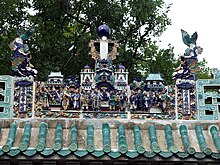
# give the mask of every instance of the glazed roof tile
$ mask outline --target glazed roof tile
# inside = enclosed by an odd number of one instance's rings
[[[210,122],[212,123],[193,121],[162,121],[116,120],[114,121],[105,119],[101,120],[61,120],[63,119],[55,120],[32,120],[31,122],[27,120],[14,120],[1,120],[0,123],[1,130],[0,135],[0,157],[7,155],[7,156],[12,157],[22,155],[30,157],[38,155],[45,157],[50,157],[56,155],[65,157],[73,154],[76,158],[80,158],[88,156],[97,157],[101,157],[106,156],[110,158],[119,158],[124,156],[130,159],[134,159],[141,156],[147,159],[157,156],[164,158],[176,157],[180,159],[192,158],[199,159],[207,158],[216,159],[220,159],[220,142],[219,131],[220,122]]]
[[[51,78],[54,77],[58,77],[63,78],[64,77],[61,72],[51,72],[49,76],[47,77]]]
[[[147,75],[146,81],[163,81],[163,80],[160,74],[148,74],[148,77]]]

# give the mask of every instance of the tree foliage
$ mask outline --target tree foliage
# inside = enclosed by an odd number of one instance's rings
[[[198,63],[199,67],[200,67],[200,71],[198,73],[198,79],[212,79],[211,72],[211,70],[208,66],[207,68],[207,63],[208,63],[203,57],[203,60]]]
[[[175,62],[172,46],[165,50],[160,49],[152,39],[161,35],[165,30],[167,25],[170,25],[170,19],[166,16],[170,9],[170,5],[165,4],[163,0],[131,0],[127,1],[121,0],[43,0],[22,0],[18,1],[8,0],[0,3],[1,7],[0,12],[0,28],[1,32],[0,39],[1,62],[0,67],[0,72],[6,74],[10,74],[10,58],[10,51],[7,45],[16,37],[15,28],[27,28],[33,26],[36,28],[36,33],[28,43],[33,57],[32,62],[39,73],[39,79],[45,79],[50,71],[56,71],[60,70],[65,75],[75,74],[79,73],[81,68],[85,65],[92,65],[95,63],[88,54],[89,50],[88,44],[90,40],[98,38],[97,33],[97,27],[105,22],[111,29],[110,39],[119,41],[120,47],[119,52],[120,56],[117,57],[116,64],[124,64],[130,73],[130,80],[139,74],[138,71],[145,70],[148,72],[161,72],[169,84]],[[29,11],[30,7],[35,14],[31,15]],[[73,48],[70,52],[69,49],[73,44]]]
[[[15,33],[16,28],[18,28],[22,26],[25,26],[27,19],[28,21],[29,15],[26,8],[30,8],[30,4],[25,2],[26,1],[20,1],[8,0],[6,1],[0,1],[0,62],[1,60],[0,67],[0,73],[3,74],[8,74],[11,72],[10,63],[10,50],[8,46],[11,41],[16,37],[16,31]]]
[[[138,66],[140,66],[140,70],[145,70],[147,74],[148,73],[160,73],[164,79],[165,80],[165,84],[171,84],[175,82],[172,79],[172,74],[177,67],[179,66],[180,62],[180,61],[175,58],[175,55],[173,51],[174,48],[170,45],[169,45],[167,49],[159,49],[155,42],[154,44],[149,45],[149,50],[145,50],[144,54],[145,54],[146,57],[144,61],[140,62],[141,65]]]

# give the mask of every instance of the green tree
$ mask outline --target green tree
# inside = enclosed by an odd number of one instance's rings
[[[200,67],[200,71],[198,73],[198,79],[212,79],[212,77],[210,73],[211,73],[211,71],[209,67],[207,67],[207,63],[208,63],[205,59],[204,57],[201,62],[200,60],[198,64]]]
[[[169,44],[167,49],[159,49],[159,47],[155,44],[157,43],[154,43],[148,46],[148,50],[146,49],[144,53],[145,59],[145,60],[141,62],[140,60],[139,64],[140,70],[144,70],[145,68],[146,73],[160,73],[161,75],[164,79],[166,85],[173,84],[174,82],[172,79],[172,75],[177,67],[178,67],[180,62],[175,58],[175,55],[173,51],[174,48],[170,45]]]
[[[67,75],[79,73],[81,68],[87,64],[93,66],[94,62],[88,54],[89,50],[88,44],[91,39],[97,39],[97,27],[101,24],[106,23],[111,29],[111,39],[116,40],[120,43],[119,56],[115,62],[117,64],[121,63],[126,66],[130,73],[130,79],[132,79],[138,75],[138,70],[143,68],[144,66],[149,67],[152,66],[143,63],[151,62],[146,58],[150,57],[145,53],[150,51],[152,47],[157,47],[152,39],[161,35],[166,28],[167,25],[170,25],[170,19],[166,16],[170,9],[170,5],[165,4],[163,0],[141,0],[137,1],[133,0],[126,1],[122,0],[51,0],[35,0],[31,1],[27,0],[23,0],[16,2],[10,0],[11,5],[7,0],[7,5],[14,6],[13,9],[17,15],[14,14],[10,19],[16,22],[10,22],[8,18],[1,15],[0,20],[3,20],[9,24],[8,31],[1,36],[1,42],[6,43],[13,40],[15,28],[20,27],[23,23],[25,28],[28,26],[36,26],[36,32],[32,39],[29,41],[28,45],[31,45],[31,50],[33,58],[32,61],[39,73],[39,79],[45,79],[50,71],[61,70],[63,74]],[[161,57],[163,54],[172,53],[172,49],[168,51],[157,49]],[[30,7],[37,13],[32,16],[25,10]],[[0,11],[4,14],[11,10],[10,7],[6,6],[8,8]],[[6,45],[0,47],[1,52],[7,49]],[[1,70],[7,65],[1,64]],[[67,50],[73,45],[72,51]],[[16,13],[16,12],[19,7],[21,12]],[[10,51],[6,52],[4,56],[8,55]],[[146,69],[150,71],[154,69]],[[163,73],[165,77],[167,74]]]
[[[30,8],[30,4],[22,0],[20,1],[9,0],[5,1],[0,1],[0,62],[0,74],[10,74],[11,72],[11,67],[8,67],[11,65],[10,60],[10,56],[11,52],[8,46],[11,41],[16,37],[16,29],[19,28],[26,26],[29,18],[29,14],[27,12],[27,8]]]

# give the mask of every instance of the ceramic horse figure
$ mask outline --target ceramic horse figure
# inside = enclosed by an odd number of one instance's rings
[[[179,79],[185,79],[196,80],[197,74],[197,73],[200,69],[200,67],[198,65],[198,60],[197,56],[202,53],[203,49],[199,46],[196,45],[196,41],[198,37],[197,32],[196,32],[190,37],[188,33],[186,31],[182,30],[181,31],[182,35],[182,39],[185,45],[189,46],[188,47],[185,51],[184,56],[181,56],[181,64],[176,70],[176,72],[174,72],[173,77],[174,80]]]

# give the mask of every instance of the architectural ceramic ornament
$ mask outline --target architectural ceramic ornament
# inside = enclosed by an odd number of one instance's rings
[[[198,37],[197,33],[196,32],[190,37],[188,33],[186,31],[182,30],[181,31],[182,35],[182,39],[183,41],[188,47],[185,51],[184,56],[181,56],[181,63],[179,67],[176,70],[173,75],[173,78],[174,80],[179,79],[183,79],[196,80],[197,76],[197,74],[200,69],[198,65],[198,60],[197,56],[202,53],[203,49],[199,46],[196,45],[196,41]]]
[[[212,75],[213,79],[200,79],[198,80],[196,86],[197,96],[197,100],[198,118],[200,120],[219,120],[220,118],[220,114],[219,116],[220,110],[220,72],[217,68],[213,68],[215,69],[212,69]]]
[[[34,32],[34,29],[31,29],[22,34],[19,31],[18,33],[19,37],[12,41],[9,46],[13,52],[11,55],[12,68],[14,77],[15,76],[22,77],[27,77],[29,76],[36,77],[37,73],[37,71],[31,63],[31,61],[30,63],[31,57],[28,45],[23,43],[25,42],[24,41],[30,38]]]
[[[92,40],[89,45],[90,45],[91,49],[90,53],[92,56],[92,58],[96,60],[95,68],[95,72],[90,68],[86,66],[82,72],[81,73],[81,82],[82,80],[85,87],[83,88],[86,90],[91,90],[91,88],[87,86],[92,82],[92,86],[91,86],[93,89],[97,87],[100,91],[101,88],[107,88],[108,92],[119,88],[122,89],[126,88],[122,86],[121,87],[122,83],[119,82],[119,79],[124,82],[124,86],[128,85],[127,84],[128,78],[127,76],[128,72],[126,72],[125,67],[123,68],[117,68],[117,70],[114,74],[114,67],[112,62],[115,58],[116,59],[118,43],[117,42],[108,40],[107,38],[110,34],[110,28],[106,25],[102,25],[98,27],[98,34],[101,39],[98,41],[94,41]],[[98,45],[99,47],[99,53],[96,48]],[[112,47],[112,49],[109,53],[109,47]]]
[[[179,67],[176,70],[173,75],[173,79],[176,80],[176,112],[178,112],[178,118],[181,119],[196,119],[196,110],[197,112],[196,105],[196,97],[195,86],[198,73],[200,69],[198,65],[198,60],[197,56],[202,53],[203,49],[199,46],[196,45],[196,43],[198,36],[196,32],[191,36],[185,31],[181,30],[182,35],[182,39],[185,45],[189,46],[188,47],[185,51],[184,55],[180,57],[181,63]]]
[[[175,119],[176,115],[175,110],[175,94],[172,89],[173,89],[173,87],[164,85],[164,81],[161,76],[160,74],[148,74],[147,78],[144,81],[140,78],[136,78],[130,86],[131,93],[128,98],[130,100],[128,101],[129,105],[128,107],[131,112],[132,113],[131,118],[144,119]]]
[[[86,65],[80,72],[80,77],[76,75],[71,75],[65,79],[61,72],[51,72],[46,82],[34,81],[36,71],[31,67],[31,72],[27,72],[30,62],[28,46],[23,43],[26,39],[31,37],[33,31],[32,29],[25,33],[20,35],[10,46],[15,52],[12,54],[14,74],[17,76],[0,76],[0,118],[86,118],[113,118],[144,119],[148,120],[157,119],[167,120],[182,119],[186,120],[197,119],[203,120],[210,119],[219,119],[220,96],[219,95],[219,84],[220,75],[218,70],[213,70],[214,80],[199,80],[196,87],[196,80],[198,68],[198,62],[197,55],[202,52],[202,47],[196,46],[197,32],[190,37],[187,32],[182,30],[183,41],[188,47],[181,59],[181,64],[174,74],[175,85],[165,86],[163,76],[158,73],[154,74],[149,73],[146,78],[137,78],[128,86],[128,72],[125,66],[121,64],[115,66],[113,61],[116,57],[118,44],[108,39],[110,32],[110,28],[106,25],[101,25],[98,29],[99,40],[90,42],[91,48],[90,52],[95,60],[95,66],[90,66]],[[165,130],[167,146],[172,153],[176,153],[175,145],[174,147],[171,127],[167,126]],[[144,152],[140,138],[140,129],[136,126],[134,130],[135,138],[135,147],[140,154]],[[63,129],[60,126],[56,128],[56,144],[53,149],[58,152],[62,149],[59,148],[62,144],[61,135],[58,131]],[[150,130],[150,135],[154,152],[160,152],[160,148],[155,145],[154,132],[153,126]],[[120,153],[125,153],[127,145],[123,142],[125,139],[119,142]],[[71,151],[75,151],[77,147],[76,139],[72,136]],[[94,147],[92,138],[88,140],[88,148],[91,153]],[[104,130],[105,138],[109,139],[109,132],[108,127],[102,129]],[[106,146],[105,152],[109,152],[109,140],[103,142]],[[43,150],[45,146],[42,137],[40,145],[39,151]],[[20,150],[25,150],[27,144],[23,143]],[[124,129],[120,126],[120,136],[124,136],[122,132]],[[88,134],[93,135],[92,129],[88,129]],[[73,127],[72,134],[76,134],[77,130]],[[29,138],[30,129],[27,130],[27,138]],[[186,149],[191,148],[186,141]],[[199,108],[199,114],[196,112]]]
[[[90,41],[89,46],[91,48],[90,53],[93,59],[96,60],[101,60],[99,61],[106,60],[115,60],[116,58],[117,52],[118,54],[117,49],[119,46],[119,45],[116,41],[112,41],[107,38],[110,34],[110,28],[106,25],[102,25],[98,27],[98,34],[100,38],[100,39],[96,41],[92,40]],[[99,51],[100,49],[99,53],[96,48],[96,45],[99,45]],[[110,47],[108,46],[112,46],[112,50],[109,52],[108,48]]]
[[[28,79],[25,77],[15,77],[13,81],[14,83],[14,101],[13,99],[14,104],[13,108],[14,110],[13,117],[21,118],[25,118],[32,117],[33,99],[34,94],[33,92],[33,88],[34,82],[32,79]]]
[[[11,113],[13,102],[12,100],[13,96],[13,91],[14,93],[13,86],[13,78],[11,76],[7,75],[0,75],[0,118],[9,118],[11,117]]]

